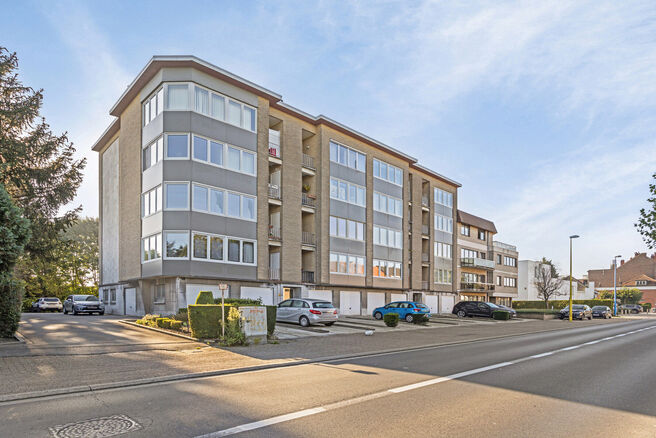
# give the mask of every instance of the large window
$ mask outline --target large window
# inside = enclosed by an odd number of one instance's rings
[[[167,84],[167,110],[188,110],[189,94],[189,88],[187,84]]]
[[[445,284],[451,284],[452,282],[452,270],[444,269],[435,269],[434,283]]]
[[[252,196],[227,191],[217,188],[196,184],[194,182],[192,191],[193,195],[193,200],[192,205],[194,210],[209,213],[221,215],[225,215],[242,219],[252,220],[256,220],[256,198]]]
[[[255,252],[256,250],[254,241],[205,233],[193,232],[193,259],[198,260],[235,263],[253,265],[255,264]]]
[[[189,210],[189,183],[183,182],[185,183],[165,183],[165,208],[168,210]]]
[[[465,258],[469,259],[478,258],[479,254],[478,251],[468,249],[464,248],[461,248],[461,258]]]
[[[156,234],[142,239],[142,262],[159,259],[161,258],[162,244],[162,234]]]
[[[504,262],[503,264],[507,266],[516,267],[517,265],[517,261],[516,259],[512,257],[504,256]]]
[[[374,225],[373,230],[373,244],[393,248],[401,249],[403,247],[402,236],[402,232],[400,231]]]
[[[373,276],[375,277],[384,278],[401,279],[401,264],[400,262],[381,260],[373,259]]]
[[[434,256],[442,258],[451,259],[452,259],[452,245],[450,244],[439,242],[435,242],[434,251]]]
[[[188,134],[166,134],[166,159],[189,159],[189,149],[188,144],[189,138]]]
[[[231,124],[256,133],[256,112],[255,108],[229,98],[200,86],[194,84],[194,111],[202,114]]]
[[[391,196],[376,192],[374,192],[374,210],[396,216],[402,217],[403,213],[402,208],[402,200]]]
[[[390,182],[397,185],[402,186],[403,184],[403,171],[399,168],[386,163],[376,159],[373,159],[373,171],[374,177]]]
[[[365,173],[366,165],[366,155],[356,150],[355,150],[331,140],[330,143],[330,160],[334,162],[348,167]]]
[[[188,259],[189,232],[165,232],[165,241],[166,245],[165,254],[165,259]]]
[[[364,241],[364,223],[336,217],[330,215],[330,236],[361,241]]]
[[[342,201],[361,206],[366,206],[366,189],[361,186],[343,181],[335,178],[330,178],[330,197]]]
[[[449,192],[442,190],[438,188],[434,188],[434,199],[435,203],[443,205],[449,207],[453,207],[453,194]]]
[[[507,287],[517,287],[517,278],[509,277],[504,277],[503,280],[503,285]]]
[[[194,160],[221,167],[231,170],[251,175],[255,175],[255,160],[256,154],[253,152],[196,135],[193,135],[193,153],[192,155]]]
[[[143,126],[145,126],[151,122],[158,115],[163,111],[163,92],[164,94],[163,88],[156,92],[151,95],[151,97],[146,100],[143,105]]]
[[[142,217],[146,217],[151,215],[157,212],[162,210],[162,189],[161,185],[147,192],[142,195]]]
[[[340,274],[346,274],[360,276],[365,276],[365,257],[333,252],[330,252],[330,260],[329,267],[331,273]]]
[[[164,158],[163,155],[163,137],[160,137],[147,146],[143,148],[142,167],[144,171],[153,166]]]
[[[452,233],[453,221],[451,217],[444,216],[439,214],[435,214],[434,219],[434,228],[437,230],[449,233]]]

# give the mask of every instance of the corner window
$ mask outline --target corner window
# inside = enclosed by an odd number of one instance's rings
[[[209,92],[197,86],[195,88],[195,111],[206,115],[210,115],[209,108]]]
[[[188,197],[189,187],[188,183],[165,183],[165,209],[182,210],[187,210],[189,207]]]
[[[143,148],[142,155],[142,168],[144,171],[153,166],[157,163],[163,159],[163,138],[160,136],[159,138],[147,146]]]
[[[208,161],[208,141],[205,139],[197,136],[193,136],[193,158],[197,160],[204,161]]]
[[[166,150],[167,150],[166,155],[167,158],[177,159],[181,158],[186,159],[189,157],[188,150],[188,134],[166,134],[167,145]]]
[[[147,192],[142,195],[142,217],[146,217],[151,215],[162,210],[162,188],[163,187],[159,186]]]
[[[208,197],[209,189],[203,186],[199,186],[194,184],[193,187],[193,209],[201,211],[208,211]]]
[[[442,190],[438,188],[434,188],[434,199],[435,203],[443,205],[449,207],[453,207],[453,194],[449,192]]]
[[[187,232],[166,232],[166,259],[188,259],[188,255],[189,235]]]
[[[162,242],[162,238],[161,234],[157,234],[142,239],[142,262],[144,262],[161,258]]]
[[[169,84],[167,87],[167,110],[188,110],[188,103],[189,99],[188,90],[188,84]]]

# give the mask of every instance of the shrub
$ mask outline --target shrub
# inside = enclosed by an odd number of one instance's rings
[[[165,321],[168,319],[166,318],[161,317],[156,319],[156,326],[160,328],[164,328],[165,326]]]
[[[221,310],[221,306],[210,304],[197,304],[188,306],[189,325],[192,336],[201,339],[214,339],[219,337],[220,333]]]
[[[509,320],[510,318],[510,312],[502,310],[496,310],[492,312],[492,316],[494,320]]]
[[[395,327],[398,325],[399,321],[399,315],[396,313],[388,313],[384,315],[383,320],[387,327]]]
[[[136,320],[135,323],[141,325],[146,325],[144,321],[140,319],[138,320]]]
[[[214,304],[214,302],[213,295],[211,291],[200,291],[195,302],[195,304]]]
[[[261,306],[262,304],[261,299],[234,298],[230,298],[226,297],[223,302],[227,305],[234,305],[238,307],[243,306]],[[221,297],[213,299],[214,304],[221,304]]]
[[[22,298],[23,288],[22,283],[10,277],[9,273],[4,273],[0,275],[0,338],[5,337],[12,337],[18,328],[21,314]]]
[[[241,327],[241,316],[237,306],[226,306],[225,313],[225,336],[223,340],[225,344],[230,346],[237,345],[242,345],[246,344],[246,338]]]
[[[180,308],[176,314],[170,316],[171,319],[183,322],[187,322],[188,320],[188,315],[187,308]]]
[[[22,302],[22,310],[21,308],[22,313],[28,312],[32,312],[33,310],[32,306],[36,299],[30,298],[24,298]]]
[[[267,329],[268,335],[273,335],[275,328],[277,313],[277,306],[266,306],[267,318]]]
[[[141,318],[144,324],[145,325],[153,327],[157,327],[157,319],[161,317],[161,315],[157,314],[147,314]]]
[[[642,303],[643,311],[645,312],[649,312],[652,307],[652,304],[648,302],[646,303]]]
[[[413,318],[412,322],[415,324],[423,324],[428,323],[429,319],[428,316],[420,314],[416,314],[412,316],[414,317]]]
[[[545,309],[545,305],[544,301],[522,301],[518,300],[512,302],[513,309]],[[601,299],[592,299],[590,300],[573,300],[573,304],[586,304],[591,307],[596,306],[607,306],[611,308],[613,307],[613,300]],[[569,299],[565,300],[555,300],[547,302],[550,310],[553,305],[553,309],[560,310],[569,305]]]
[[[183,322],[182,321],[174,320],[170,320],[170,329],[178,331],[182,331]]]

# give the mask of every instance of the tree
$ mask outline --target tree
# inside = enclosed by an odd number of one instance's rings
[[[623,288],[617,289],[617,299],[623,304],[638,304],[642,299],[643,294],[639,289],[635,288],[627,288]],[[613,291],[604,290],[600,292],[599,296],[603,299],[613,299]]]
[[[647,200],[650,205],[649,210],[642,208],[640,211],[640,216],[637,223],[635,225],[649,249],[653,249],[656,248],[656,183],[652,183],[649,185],[649,189],[651,196]],[[652,176],[656,181],[656,172]]]
[[[548,301],[554,297],[564,295],[561,291],[560,292],[563,282],[553,262],[543,257],[542,259],[535,268],[534,279],[534,284],[536,287],[538,292],[537,297],[545,301],[545,308],[548,308]]]
[[[18,263],[33,263],[38,257],[47,260],[53,258],[62,232],[74,223],[81,207],[59,214],[62,207],[72,201],[82,180],[86,159],[74,159],[75,149],[65,133],[58,136],[52,133],[49,126],[39,114],[43,99],[43,91],[24,86],[17,77],[18,59],[15,53],[9,53],[4,47],[0,47],[0,180],[16,206],[20,207],[24,216],[30,220],[31,238],[24,247],[29,259]]]
[[[21,210],[14,205],[4,187],[0,183],[0,337],[11,337],[17,329],[19,324],[22,298],[22,283],[13,279],[13,272],[14,266],[30,237],[30,222],[22,216]]]

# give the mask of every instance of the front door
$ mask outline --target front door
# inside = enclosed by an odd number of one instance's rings
[[[286,287],[284,288],[283,289],[283,300],[286,300],[292,298],[292,288]]]

